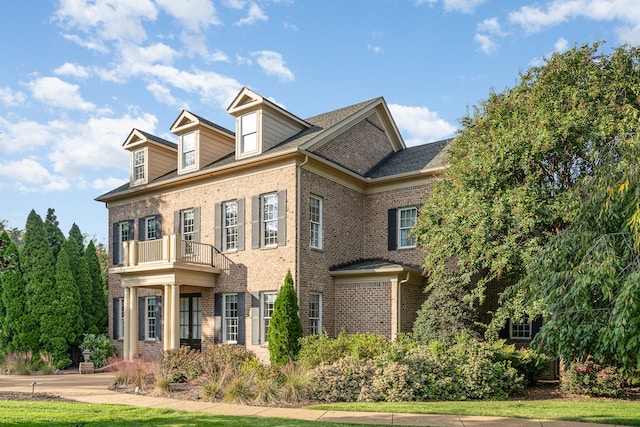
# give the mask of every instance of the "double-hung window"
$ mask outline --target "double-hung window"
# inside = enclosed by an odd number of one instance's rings
[[[224,227],[223,236],[223,250],[228,251],[238,249],[238,231],[239,233],[238,224],[238,201],[230,201],[223,203],[223,229]]]
[[[257,112],[252,112],[241,117],[240,124],[240,133],[241,137],[240,144],[240,153],[242,154],[254,152],[258,150],[257,127]]]
[[[276,246],[278,242],[278,197],[277,193],[273,193],[269,194],[262,195],[261,217],[262,227],[262,246]]]
[[[322,334],[322,294],[316,293],[311,293],[309,297],[309,330],[310,334]]]
[[[156,218],[154,215],[153,217],[149,217],[145,218],[144,222],[145,230],[145,240],[154,240],[158,238],[157,233],[157,227]]]
[[[181,151],[180,150],[181,157],[181,170],[187,170],[196,167],[196,132],[191,132],[181,136],[181,145],[180,143]]]
[[[234,344],[238,342],[239,323],[238,302],[238,294],[234,293],[235,294],[224,294],[223,297],[223,343],[232,343]]]
[[[262,325],[261,330],[262,331],[261,342],[264,344],[268,343],[270,321],[273,314],[275,301],[277,296],[277,292],[264,292],[262,294],[261,321]]]
[[[312,195],[309,199],[309,215],[310,237],[310,247],[316,249],[322,249],[322,211],[323,199],[317,196]]]
[[[415,238],[409,234],[416,223],[417,213],[417,207],[407,207],[398,209],[398,240],[400,248],[410,248],[415,247]]]
[[[509,337],[512,339],[523,339],[527,340],[533,337],[533,333],[532,323],[529,319],[529,317],[525,315],[524,318],[518,319],[513,319],[509,322],[510,324]]]
[[[141,182],[145,180],[145,149],[141,148],[133,152],[133,182]]]
[[[145,297],[145,340],[156,340],[157,336],[156,309],[156,297]]]
[[[116,235],[117,240],[116,247],[117,263],[120,264],[124,263],[124,259],[125,253],[123,243],[133,239],[133,225],[132,221],[124,221],[119,223],[118,222],[117,230],[118,228],[117,237]]]
[[[186,241],[194,241],[195,223],[195,214],[194,209],[186,209],[181,212],[181,230],[182,239]]]

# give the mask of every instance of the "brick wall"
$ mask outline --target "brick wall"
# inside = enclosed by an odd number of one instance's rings
[[[336,323],[347,333],[369,332],[382,335],[391,339],[391,304],[387,303],[391,300],[391,282],[371,282],[369,283],[349,283],[337,285],[335,293],[335,309]]]
[[[401,285],[400,296],[400,324],[399,331],[407,333],[412,332],[417,313],[423,303],[426,299],[427,295],[424,291],[426,283],[407,283]]]

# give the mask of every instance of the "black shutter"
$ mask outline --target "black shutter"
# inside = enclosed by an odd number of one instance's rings
[[[144,328],[144,321],[145,315],[144,317],[145,302],[144,297],[138,297],[138,340],[142,341],[145,337]]]
[[[214,343],[222,343],[222,293],[216,293],[214,296]]]
[[[240,291],[237,295],[238,301],[238,313],[237,311],[238,319],[238,333],[237,342],[240,346],[245,344],[245,293]]]
[[[252,338],[252,344],[256,345],[260,344],[260,298],[258,293],[251,293],[251,316]]]
[[[238,215],[238,238],[237,249],[240,251],[245,250],[245,212],[244,199],[237,199]]]
[[[193,240],[196,242],[200,242],[200,227],[201,209],[200,207],[196,207],[192,210],[194,210],[194,231]]]
[[[509,333],[511,321],[509,320],[507,320],[504,327],[499,331],[499,338],[504,339],[509,339],[510,337],[510,331]]]
[[[113,232],[112,233],[112,251],[113,259],[112,257],[113,265],[118,265],[119,263],[119,250],[120,252],[119,243],[119,228],[120,228],[118,223],[114,223],[112,227]]]
[[[543,321],[542,316],[539,316],[535,318],[532,323],[532,334],[531,336],[532,338],[536,336],[542,326]]]
[[[252,196],[252,216],[251,220],[252,224],[252,249],[256,249],[260,247],[260,228],[261,223],[260,218],[260,204],[261,200],[260,196]]]
[[[156,238],[158,239],[162,238],[162,217],[161,215],[157,215],[155,216]]]
[[[221,251],[226,249],[222,247],[222,219],[224,215],[222,208],[222,204],[218,203],[214,203],[214,247]]]
[[[394,208],[388,210],[388,250],[397,250],[397,210]]]
[[[156,296],[156,302],[155,306],[156,310],[156,340],[161,341],[162,341],[162,325],[163,305],[162,300],[163,300],[162,296]]]
[[[118,330],[119,320],[118,316],[119,314],[119,299],[117,298],[113,298],[112,315],[113,337],[114,341],[118,339],[119,332]]]
[[[286,190],[282,190],[277,193],[278,201],[278,245],[282,246],[286,245]]]
[[[145,218],[139,218],[138,221],[138,240],[141,241],[145,241],[146,239],[146,235]]]

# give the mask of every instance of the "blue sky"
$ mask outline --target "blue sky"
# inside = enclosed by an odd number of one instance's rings
[[[228,128],[235,127],[225,108],[244,85],[304,118],[383,95],[408,146],[450,137],[459,127],[458,120],[493,90],[499,92],[518,83],[520,72],[543,63],[544,56],[588,43],[606,40],[605,49],[640,42],[640,6],[636,0],[544,0],[534,1],[466,0],[73,0],[55,1],[26,0],[3,4],[0,22],[3,58],[0,75],[0,216],[11,227],[23,228],[32,208],[44,218],[48,208],[54,208],[65,235],[75,221],[83,232],[106,244],[108,232],[107,208],[93,199],[128,180],[129,158],[122,144],[133,127],[176,141],[168,129],[183,108]]]

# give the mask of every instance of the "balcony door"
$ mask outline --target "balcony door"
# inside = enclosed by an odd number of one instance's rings
[[[180,296],[180,346],[187,346],[193,349],[201,350],[201,330],[202,324],[201,301],[201,294],[184,294]]]

